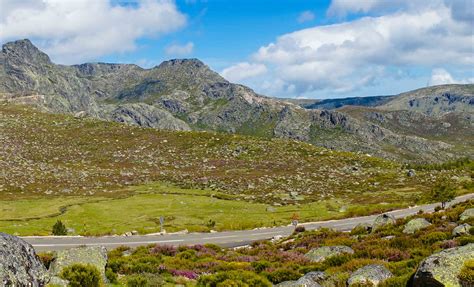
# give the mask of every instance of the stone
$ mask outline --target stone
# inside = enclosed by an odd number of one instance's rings
[[[48,284],[48,286],[62,287],[66,287],[69,286],[69,281],[56,276],[52,276],[49,281]]]
[[[276,209],[274,207],[270,206],[266,208],[266,211],[269,212],[276,212]]]
[[[454,228],[452,232],[452,235],[455,236],[469,235],[470,234],[469,231],[471,227],[471,225],[464,223]]]
[[[92,246],[90,247],[81,247],[64,250],[57,251],[54,261],[50,265],[49,273],[53,276],[58,276],[62,271],[64,267],[70,266],[74,264],[88,264],[92,265],[98,269],[102,276],[104,282],[107,282],[105,274],[105,267],[107,263],[107,251],[105,247],[99,246]]]
[[[311,250],[307,253],[305,255],[310,261],[315,262],[322,262],[328,258],[333,256],[345,254],[352,254],[354,253],[353,249],[347,246],[322,246],[324,247],[315,248]]]
[[[33,287],[40,286],[44,286],[48,280],[46,269],[41,261],[40,261],[31,245],[18,237],[3,233],[0,232],[0,286],[29,286]]]
[[[392,224],[395,224],[396,220],[394,216],[390,214],[383,214],[378,216],[377,216],[372,225],[372,229],[373,231],[381,227]]]
[[[417,218],[410,220],[407,224],[406,222],[405,226],[403,230],[403,233],[408,234],[412,234],[418,231],[431,225],[432,224],[425,219],[423,218]]]
[[[79,119],[85,118],[87,116],[87,112],[85,111],[78,111],[80,112],[77,112],[74,114],[74,118]]]
[[[348,286],[352,286],[358,284],[365,284],[369,283],[374,286],[378,286],[382,282],[393,276],[393,275],[387,268],[382,265],[378,264],[372,264],[363,267],[357,270],[352,274],[348,280]]]
[[[278,284],[275,286],[284,287],[321,287],[320,283],[327,278],[324,272],[318,271],[313,271],[315,272],[310,272],[306,274],[297,280],[295,281],[286,281]]]
[[[466,209],[460,216],[460,220],[463,221],[471,218],[474,217],[474,208],[468,208],[470,209]]]
[[[415,170],[411,169],[410,168],[407,172],[407,176],[410,177],[414,177],[416,174]]]
[[[131,233],[133,235],[138,235],[139,234],[138,231],[134,230],[132,230]]]
[[[413,287],[436,286],[440,286],[461,287],[461,286],[458,280],[458,276],[464,264],[467,260],[474,259],[474,242],[467,245],[443,250],[430,256],[421,262],[413,278]]]

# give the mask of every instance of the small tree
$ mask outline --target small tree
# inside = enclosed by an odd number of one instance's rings
[[[67,230],[65,225],[59,220],[53,225],[52,232],[52,234],[55,235],[67,235]]]
[[[456,195],[456,190],[454,186],[448,182],[447,181],[443,181],[434,186],[430,194],[432,200],[439,202],[441,202],[441,206],[443,210],[444,209],[446,205],[446,203],[454,199]]]

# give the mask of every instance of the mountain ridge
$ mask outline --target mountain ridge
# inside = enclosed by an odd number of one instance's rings
[[[29,41],[25,39],[3,45],[0,57],[0,98],[12,102],[32,104],[51,112],[60,113],[79,113],[102,119],[161,129],[178,130],[206,130],[269,137],[289,138],[335,149],[368,153],[387,158],[395,158],[410,161],[414,160],[431,161],[444,160],[459,156],[456,150],[458,142],[424,137],[416,133],[402,134],[386,125],[347,112],[342,109],[306,109],[294,103],[257,94],[250,88],[229,82],[198,59],[172,59],[150,69],[145,69],[133,64],[90,63],[68,66],[55,64]],[[435,103],[430,94],[425,100],[412,105],[418,108],[410,112],[424,112],[433,104],[439,105],[433,110],[436,117],[439,112],[457,114],[468,113],[472,108],[472,93],[463,93],[459,104],[456,92],[450,98],[456,96],[456,109],[452,110],[438,107],[451,105],[450,99],[444,100],[443,94],[439,95],[443,100]],[[396,104],[382,109],[376,108],[379,113],[395,112],[397,107],[406,109],[406,96],[402,96]],[[472,125],[471,117],[464,122]],[[472,156],[469,149],[467,155]],[[466,156],[462,151],[459,155]]]

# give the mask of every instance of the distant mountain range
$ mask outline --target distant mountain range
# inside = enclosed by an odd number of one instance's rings
[[[383,157],[407,161],[441,161],[463,156],[474,157],[474,85],[447,85],[425,88],[394,96],[321,100],[304,100],[278,99],[259,95],[249,88],[242,85],[230,83],[197,59],[178,59],[166,61],[151,69],[146,69],[130,64],[89,63],[69,66],[55,64],[28,40],[20,40],[3,45],[0,57],[0,100],[16,103],[30,104],[54,113],[73,113],[78,117],[87,116],[147,127],[172,130],[205,130],[268,137],[289,138],[334,149],[363,152]]]

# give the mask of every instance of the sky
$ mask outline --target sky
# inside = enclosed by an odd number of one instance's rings
[[[14,40],[27,38],[48,54],[56,64],[77,64],[87,62],[106,62],[133,63],[149,69],[169,58],[198,58],[231,82],[247,85],[259,93],[269,96],[293,98],[336,98],[360,96],[389,95],[432,85],[456,83],[474,83],[474,1],[468,0],[215,0],[138,0],[134,1],[114,0],[0,0],[0,40],[1,44]]]

